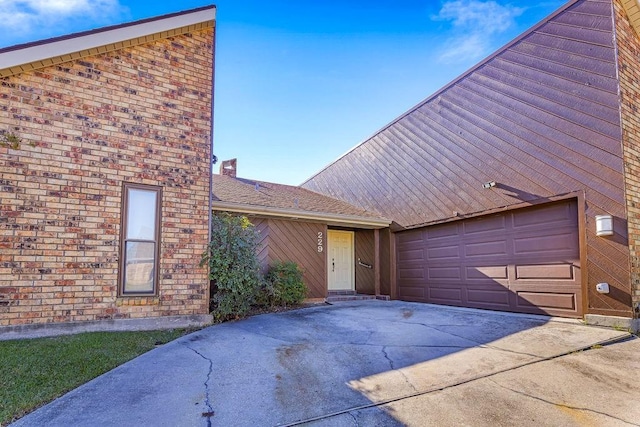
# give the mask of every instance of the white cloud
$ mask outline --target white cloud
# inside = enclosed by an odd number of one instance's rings
[[[493,48],[494,37],[505,32],[516,25],[515,18],[521,15],[524,9],[507,4],[503,5],[493,0],[488,1],[476,0],[455,0],[445,2],[437,15],[433,16],[433,20],[450,22],[455,33],[446,43],[444,52],[439,56],[441,62],[450,63],[459,62],[463,60],[473,60],[486,56]]]
[[[128,9],[119,4],[119,0],[0,0],[0,45],[6,45],[5,41],[31,41],[39,38],[65,34],[71,29],[75,33],[75,26],[80,24],[82,30],[88,29],[116,22],[128,14]]]
[[[476,59],[483,56],[485,52],[489,49],[487,41],[477,34],[470,34],[468,35],[459,37],[448,41],[445,48],[444,52],[441,53],[438,58],[442,63],[455,63],[463,60],[472,59]]]

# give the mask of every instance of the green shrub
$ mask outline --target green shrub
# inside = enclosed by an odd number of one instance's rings
[[[266,275],[265,280],[266,284],[265,289],[269,293],[271,305],[294,305],[302,303],[307,293],[307,288],[302,279],[303,273],[295,262],[288,261],[282,262],[276,261],[269,269]]]
[[[201,265],[208,265],[211,279],[211,311],[216,321],[223,321],[242,317],[247,314],[261,291],[261,278],[257,256],[258,245],[257,240],[258,234],[247,217],[232,215],[228,213],[220,213],[212,216],[212,228],[211,239],[207,251],[203,254]]]

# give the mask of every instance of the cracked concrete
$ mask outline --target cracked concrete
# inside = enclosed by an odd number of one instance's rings
[[[391,370],[393,370],[395,369],[393,360],[389,357],[387,352],[386,350],[386,346],[383,346],[381,350],[385,358],[388,360]]]
[[[359,301],[260,316],[207,328],[156,349],[96,379],[18,421],[16,426],[113,426],[165,425],[170,426],[260,426],[311,425],[315,426],[496,425],[623,425],[640,419],[640,392],[639,339],[576,353],[597,343],[628,337],[626,333],[545,318],[401,302]]]
[[[209,386],[211,378],[213,371],[213,361],[196,350],[190,347],[185,342],[184,346],[188,348],[199,356],[207,362],[209,366],[206,378],[203,384],[204,385],[205,395],[204,403],[206,407],[206,409],[202,414],[203,417],[207,419],[207,427],[211,427],[211,417],[215,415],[210,399],[211,391]]]

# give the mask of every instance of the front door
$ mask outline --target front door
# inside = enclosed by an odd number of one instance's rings
[[[349,231],[328,230],[327,236],[328,240],[328,288],[330,291],[339,290],[355,290],[354,285],[354,233]]]

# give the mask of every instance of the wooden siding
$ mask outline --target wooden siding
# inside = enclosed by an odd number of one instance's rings
[[[391,236],[390,228],[380,230],[380,259],[381,281],[381,286],[380,291],[381,295],[391,295],[391,244],[391,238],[396,238]]]
[[[255,228],[258,234],[258,248],[257,255],[260,265],[262,274],[264,274],[267,272],[269,265],[269,259],[268,255],[269,251],[269,234],[268,219],[258,218],[252,218],[251,221]]]
[[[326,226],[322,224],[272,219],[257,219],[252,221],[261,234],[261,248],[258,255],[264,272],[273,261],[292,261],[297,263],[304,272],[303,279],[308,288],[308,298],[325,298],[327,293],[326,282],[326,258],[324,252],[317,252],[317,238],[318,232],[322,232],[326,237]]]
[[[374,234],[373,230],[359,230],[355,232],[355,286],[357,293],[373,295],[375,294],[374,282],[375,278],[374,265],[375,265],[374,252]],[[371,269],[359,264],[358,260],[373,267]]]
[[[582,0],[571,4],[521,37],[354,149],[303,184],[306,188],[336,197],[366,209],[374,210],[404,227],[433,224],[465,217],[502,207],[544,200],[552,196],[574,192],[584,193],[586,262],[582,266],[589,297],[589,313],[629,316],[630,310],[629,259],[623,177],[616,52],[614,41],[612,5],[610,1]],[[595,215],[611,213],[616,219],[616,235],[612,239],[595,237]],[[593,290],[597,282],[608,282],[613,289],[609,295],[596,294]],[[482,183],[496,180],[497,187],[483,190]]]

